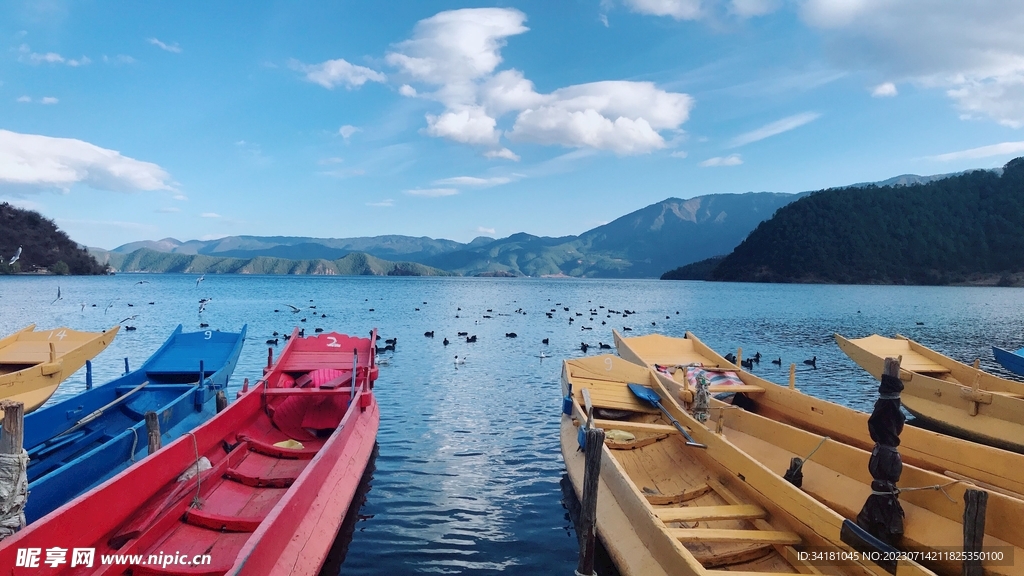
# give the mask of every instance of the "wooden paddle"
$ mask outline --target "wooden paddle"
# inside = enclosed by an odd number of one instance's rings
[[[696,442],[693,439],[682,425],[673,417],[661,403],[661,397],[652,389],[636,383],[629,383],[628,388],[636,397],[647,402],[661,411],[670,421],[673,425],[684,437],[687,441],[685,445],[689,446],[707,449],[707,445]]]
[[[149,384],[149,380],[140,384],[128,392],[98,409],[76,422],[74,426],[63,432],[53,437],[54,439],[71,433],[77,430],[83,426],[99,417],[108,409],[122,402]]]

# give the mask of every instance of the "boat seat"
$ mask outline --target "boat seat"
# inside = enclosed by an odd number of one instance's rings
[[[234,468],[229,468],[224,474],[225,478],[247,486],[256,487],[279,488],[286,488],[292,485],[297,478],[293,476],[262,476],[246,474]]]
[[[757,505],[723,505],[719,506],[697,506],[659,509],[655,511],[659,519],[666,523],[673,522],[685,522],[719,520],[738,520],[761,519],[766,517],[766,511]]]
[[[266,516],[246,516],[224,515],[207,512],[193,507],[186,512],[184,520],[187,524],[223,532],[254,532],[264,520]]]
[[[670,528],[668,530],[672,537],[683,543],[715,542],[732,543],[736,542],[743,543],[760,543],[778,545],[793,545],[800,544],[802,540],[799,534],[785,531],[696,528],[692,529],[686,528]]]
[[[760,386],[743,384],[745,385],[711,385],[708,388],[710,394],[742,393],[751,394],[763,393],[765,392],[764,388]]]
[[[278,447],[271,444],[242,435],[238,435],[237,440],[248,442],[248,450],[265,455],[277,458],[288,459],[306,460],[311,459],[319,452],[319,448],[312,448],[294,449]]]
[[[574,381],[573,393],[579,397],[582,406],[582,390],[588,389],[594,407],[645,413],[660,413],[657,409],[642,403],[620,382],[610,382],[585,378],[581,378]]]

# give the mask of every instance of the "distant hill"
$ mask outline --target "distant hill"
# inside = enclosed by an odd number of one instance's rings
[[[665,273],[659,278],[663,280],[698,280],[705,281],[713,279],[712,275],[717,266],[724,260],[725,256],[716,256],[710,258],[689,264],[675,269]]]
[[[363,253],[350,253],[341,258],[332,260],[322,259],[309,259],[297,260],[259,256],[254,258],[232,258],[199,254],[179,254],[155,251],[147,248],[141,248],[129,254],[99,251],[100,258],[115,269],[124,272],[184,273],[204,274],[211,273],[265,274],[359,275],[404,276],[448,276],[448,272],[413,262],[391,262]]]
[[[664,269],[730,251],[760,222],[802,195],[771,193],[701,195],[687,200],[670,198],[631,213],[577,236],[543,237],[520,233],[501,239],[478,237],[468,244],[448,240],[394,235],[358,238],[326,239],[299,237],[270,237],[238,236],[209,241],[180,241],[172,238],[126,244],[109,252],[93,249],[98,258],[107,259],[115,268],[124,269],[117,255],[130,254],[142,248],[177,255],[196,255],[250,259],[264,257],[294,260],[336,260],[352,253],[365,253],[381,259],[413,262],[463,275],[483,275],[526,276],[563,275],[579,277],[627,278],[658,277]]]
[[[741,281],[931,284],[989,282],[1014,283],[1024,269],[1024,157],[1009,162],[1001,171],[975,171],[917,185],[834,189],[816,192],[779,210],[773,218],[761,223],[752,233],[715,267],[711,275],[716,280]]]
[[[87,251],[74,242],[50,220],[37,212],[17,208],[6,202],[0,204],[0,274],[45,271],[58,274],[92,275],[105,273],[105,267],[95,260]],[[17,261],[11,265],[7,264],[16,253],[20,246],[22,251]]]

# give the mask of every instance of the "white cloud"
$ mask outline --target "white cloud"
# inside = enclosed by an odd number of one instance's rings
[[[293,69],[303,72],[307,80],[327,88],[332,89],[340,85],[344,85],[349,89],[357,88],[369,81],[378,82],[386,82],[386,75],[366,67],[352,64],[343,59],[333,59],[318,64],[308,65],[293,60],[290,64]]]
[[[147,41],[151,44],[156,46],[163,50],[173,53],[180,53],[183,51],[177,43],[167,44],[154,37],[150,37]]]
[[[700,163],[700,166],[705,167],[716,167],[735,166],[743,164],[743,162],[739,154],[733,154],[725,157],[716,157],[710,158]]]
[[[478,233],[485,234],[489,236],[494,236],[496,233],[496,229],[480,226],[476,229]]]
[[[684,159],[688,157],[688,153],[685,151],[675,151],[670,154],[670,156],[675,158]]]
[[[20,97],[15,100],[20,103],[30,103],[32,102],[32,98],[26,95],[24,95]]]
[[[800,9],[801,18],[809,25],[821,31],[832,60],[841,67],[857,71],[869,70],[893,82],[912,82],[922,87],[943,89],[967,116],[987,116],[1001,124],[1013,127],[1024,127],[1024,33],[1024,3],[981,0],[974,2],[950,2],[943,0],[920,0],[913,2],[894,2],[886,0],[805,0]]]
[[[33,64],[50,63],[64,63],[65,59],[60,54],[52,52],[47,53],[32,53],[28,56],[28,60]]]
[[[86,56],[82,56],[81,58],[77,59],[69,59],[65,62],[69,66],[76,67],[89,64],[91,63],[91,59]]]
[[[30,190],[57,189],[68,191],[75,184],[81,183],[96,189],[125,192],[160,190],[171,190],[170,177],[164,169],[153,163],[136,160],[125,156],[116,151],[102,148],[80,140],[18,133],[0,129],[0,187],[22,188]]]
[[[610,27],[609,21],[607,15],[608,14],[601,13],[603,14],[599,14],[599,19],[603,25],[607,28]]]
[[[338,134],[342,136],[346,141],[354,134],[362,131],[362,129],[351,125],[343,125],[338,129]]]
[[[625,0],[625,4],[636,12],[658,16],[669,16],[678,20],[695,20],[703,16],[702,4],[701,0]]]
[[[200,214],[200,217],[205,218],[210,218],[212,219],[221,218],[221,215],[211,212],[204,212]]]
[[[55,97],[43,97],[40,101],[41,104],[48,105],[57,104],[59,101],[59,99]]]
[[[734,138],[730,143],[730,147],[739,147],[777,135],[794,129],[809,123],[821,117],[820,113],[810,112],[799,113],[770,123],[752,131],[742,134]]]
[[[344,159],[340,157],[327,157],[329,158],[324,158],[318,161],[318,164],[323,165],[331,165],[343,163]]]
[[[1024,152],[1024,141],[1018,141],[1016,142],[1006,142],[959,151],[932,156],[931,159],[941,161],[951,161],[965,159],[977,159],[998,156],[1018,154]]]
[[[366,205],[373,207],[393,207],[395,203],[393,199],[387,199],[377,202],[367,202]]]
[[[436,185],[449,186],[462,186],[487,187],[505,184],[513,180],[508,177],[498,177],[484,178],[468,176],[459,176],[438,180],[432,183]]]
[[[454,188],[433,188],[431,189],[416,189],[406,190],[405,193],[413,196],[432,197],[439,197],[450,196],[458,194],[458,190]]]
[[[418,94],[415,88],[407,84],[403,84],[399,89],[399,93],[403,96],[414,98],[417,97]]]
[[[172,195],[173,200],[183,201],[187,201],[189,199],[186,195],[179,193]]]
[[[180,208],[174,207],[161,207],[156,210],[156,212],[161,213],[177,213],[181,212]]]
[[[570,147],[582,147],[613,151],[618,154],[639,154],[665,147],[666,143],[659,130],[677,130],[687,118],[694,101],[688,95],[663,91],[650,82],[608,81],[565,87],[548,94],[540,94],[520,70],[496,70],[502,61],[501,51],[509,37],[527,32],[525,14],[515,9],[483,8],[442,12],[419,22],[411,39],[398,43],[385,59],[409,80],[425,84],[428,89],[399,90],[404,95],[416,95],[441,103],[446,109],[439,114],[426,114],[427,134],[467,144],[486,147],[485,157],[518,160],[518,156],[500,144],[502,136],[515,140]],[[498,126],[499,117],[514,112],[516,116],[512,128],[504,133]]]
[[[489,150],[483,153],[485,157],[491,159],[505,159],[517,162],[520,161],[520,156],[516,154],[507,148],[502,148],[498,150]]]
[[[875,86],[872,91],[872,97],[893,97],[898,95],[898,91],[894,83],[890,82],[886,82]]]
[[[132,64],[136,63],[136,59],[128,55],[120,54],[112,58],[105,55],[103,56],[103,60],[106,64],[112,62],[116,64]]]

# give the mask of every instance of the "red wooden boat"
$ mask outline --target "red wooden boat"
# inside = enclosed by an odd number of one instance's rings
[[[313,575],[319,571],[351,502],[374,445],[380,416],[372,389],[378,370],[374,363],[375,329],[369,340],[332,333],[299,339],[297,330],[275,364],[265,370],[264,378],[214,418],[93,490],[49,514],[0,544],[0,571],[13,574],[153,574],[176,575],[270,574]],[[52,565],[47,563],[54,548],[64,551],[52,553],[64,563]],[[83,558],[94,549],[91,567]]]

